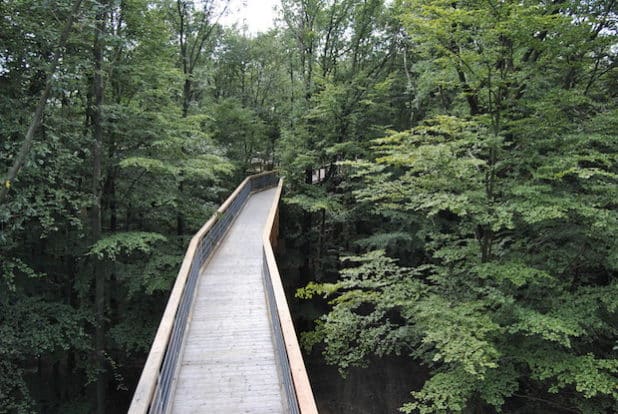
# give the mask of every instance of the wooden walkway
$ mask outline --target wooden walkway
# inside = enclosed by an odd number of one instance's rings
[[[262,236],[269,211],[276,194],[276,188],[255,193],[251,196],[212,258],[202,269],[192,310],[189,319],[172,398],[172,413],[190,414],[195,413],[267,413],[271,414],[288,412],[273,341],[273,329],[271,325],[262,275],[263,251]]]

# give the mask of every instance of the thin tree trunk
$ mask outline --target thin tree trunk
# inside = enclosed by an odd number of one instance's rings
[[[191,74],[185,74],[186,77],[183,88],[183,101],[182,114],[182,118],[187,118],[192,96],[192,81],[187,77],[192,76]]]
[[[92,111],[93,152],[92,165],[92,195],[94,204],[92,210],[92,240],[94,244],[100,240],[102,235],[101,204],[102,158],[103,127],[102,122],[103,88],[102,70],[103,58],[103,36],[106,29],[106,3],[102,3],[96,15],[96,24],[93,51],[94,63],[93,88],[93,95],[94,99]],[[105,414],[106,375],[104,371],[105,367],[105,328],[104,324],[105,310],[105,276],[103,264],[95,260],[94,266],[95,286],[95,307],[96,317],[95,340],[95,357],[98,373],[96,385],[96,414]]]
[[[403,64],[407,82],[406,85],[406,91],[408,98],[409,109],[408,124],[408,128],[411,128],[414,122],[415,112],[413,106],[414,97],[413,90],[413,84],[410,72],[408,65],[407,52],[407,44],[403,48]]]
[[[83,0],[75,0],[70,14],[61,34],[58,46],[53,56],[50,68],[48,72],[45,87],[40,97],[24,140],[21,145],[20,150],[2,182],[0,190],[0,204],[3,203],[10,189],[12,184],[24,163],[28,154],[30,151],[34,141],[34,135],[42,120],[44,110],[50,93],[54,75],[57,68],[71,30],[73,23]]]
[[[183,90],[182,119],[187,117],[191,101],[191,97],[192,83],[189,78],[190,74],[189,73],[185,73],[186,78],[184,83]],[[185,220],[182,207],[179,202],[177,209],[177,215],[176,219],[177,223],[177,233],[180,245],[181,247],[183,243],[182,237],[185,231]],[[184,185],[184,180],[181,172],[179,177],[178,190],[178,197],[180,202],[182,200],[182,196]],[[186,60],[186,57],[183,57],[183,60]]]
[[[322,260],[321,262],[322,253],[324,250],[325,223],[325,221],[326,209],[322,209],[321,212],[321,220],[319,233],[318,237],[317,258],[316,262],[320,267],[321,272],[324,268],[321,266]]]
[[[190,70],[191,65],[187,53],[186,47],[181,47],[181,53],[183,60],[183,70],[185,77],[183,88],[182,118],[187,118],[192,98],[192,83],[191,78],[192,74]],[[185,231],[185,219],[182,211],[182,207],[179,205],[177,209],[177,215],[176,219],[177,223],[177,233],[180,245],[181,247],[183,245],[183,241],[182,237]],[[184,180],[181,172],[178,185],[178,193],[179,201],[181,200],[184,186]],[[181,26],[181,39],[184,30],[184,26]]]
[[[177,235],[179,236],[179,240],[181,247],[183,244],[182,237],[185,232],[185,224],[184,215],[182,212],[182,206],[179,205],[177,208]],[[184,187],[184,181],[181,176],[178,184],[178,188],[179,200],[182,200],[182,195]]]

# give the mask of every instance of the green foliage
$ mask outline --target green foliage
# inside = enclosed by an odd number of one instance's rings
[[[616,398],[615,359],[601,350],[615,334],[616,306],[606,299],[614,295],[615,283],[606,286],[597,268],[599,262],[588,261],[577,251],[569,252],[579,264],[561,258],[574,237],[593,256],[613,249],[614,241],[605,230],[616,231],[615,215],[605,198],[614,180],[609,164],[599,164],[601,174],[577,174],[566,180],[563,175],[545,174],[545,168],[568,154],[576,160],[593,145],[580,145],[581,139],[548,151],[542,159],[536,159],[535,171],[543,176],[498,178],[490,189],[487,179],[495,168],[488,164],[490,149],[507,144],[486,135],[484,128],[450,117],[440,117],[405,133],[397,133],[376,142],[376,164],[353,163],[366,185],[355,192],[360,202],[372,203],[374,208],[405,211],[426,217],[420,231],[432,260],[413,269],[399,268],[392,259],[380,259],[372,252],[363,259],[367,264],[341,271],[342,281],[334,285],[310,286],[312,292],[334,294],[333,309],[317,328],[326,346],[325,356],[344,370],[351,364],[362,365],[369,353],[382,354],[386,346],[398,353],[402,346],[436,370],[421,391],[411,393],[416,402],[404,405],[405,412],[432,412],[461,411],[478,398],[499,410],[524,380],[547,384],[546,392],[552,394],[572,385],[580,397],[573,398],[579,404],[594,397]],[[389,327],[391,334],[407,333],[394,346],[387,331],[379,330],[365,343],[358,327],[367,328],[366,316],[355,314],[360,303],[371,310],[370,326]],[[396,327],[391,325],[389,312],[396,312],[403,318]],[[596,180],[595,190],[585,188],[588,179]],[[553,230],[569,221],[571,227],[561,232]],[[488,376],[493,377],[491,390],[486,389]],[[352,330],[352,335],[341,335],[342,329]],[[401,302],[401,291],[410,296]],[[592,227],[604,235],[586,230]],[[539,246],[553,246],[553,252]],[[509,344],[519,344],[516,352]],[[503,364],[514,359],[518,364]],[[548,351],[535,352],[540,346]]]
[[[502,361],[500,365],[494,369],[487,371],[481,383],[477,388],[479,390],[480,398],[495,408],[497,412],[503,412],[502,408],[505,403],[506,399],[513,395],[520,387],[518,371],[512,363],[507,361]]]
[[[130,285],[129,293],[140,292],[145,288],[145,293],[150,295],[157,291],[161,291],[165,292],[170,290],[180,267],[182,260],[179,254],[172,255],[167,253],[162,249],[152,255],[144,268],[140,267],[136,271],[138,274],[135,280],[141,280],[140,284]],[[173,251],[169,246],[168,245],[168,249]]]
[[[471,269],[480,279],[488,279],[500,283],[509,283],[516,288],[520,288],[527,285],[544,285],[551,284],[554,280],[551,275],[539,269],[530,267],[521,262],[511,262],[509,263],[481,263]]]
[[[122,393],[135,361],[143,359],[180,264],[186,237],[200,227],[232,185],[248,172],[278,164],[287,182],[283,223],[287,259],[307,283],[296,296],[318,302],[325,299],[332,310],[303,336],[306,347],[323,349],[325,359],[343,372],[388,354],[408,357],[427,367],[430,376],[401,409],[407,413],[578,411],[598,414],[617,411],[618,261],[618,138],[615,5],[611,0],[542,2],[414,0],[282,1],[281,16],[285,27],[250,38],[212,22],[213,13],[190,1],[125,0],[118,2],[84,3],[54,81],[43,121],[19,177],[10,183],[9,198],[0,208],[0,318],[0,412],[94,412],[86,385],[99,378],[91,343],[96,330],[93,275],[102,273],[105,289],[106,369]],[[0,170],[7,171],[16,155],[45,80],[45,74],[72,1],[0,1],[2,44],[0,52]],[[97,12],[106,6],[102,74],[105,84],[102,126],[101,181],[93,183],[93,45]],[[55,383],[53,403],[37,383]],[[326,180],[310,185],[312,173],[322,167]],[[99,223],[105,237],[92,237]],[[94,206],[100,206],[101,218],[93,217]]]
[[[106,259],[114,261],[118,260],[118,256],[122,255],[127,256],[139,252],[148,254],[152,251],[152,244],[161,241],[166,241],[166,237],[158,233],[138,232],[127,232],[125,233],[116,233],[101,239],[94,244],[90,249],[88,254],[94,255],[101,259]]]
[[[412,401],[401,407],[404,412],[426,413],[511,411],[528,412],[577,409],[583,412],[610,412],[617,402],[616,339],[615,264],[618,221],[615,205],[618,176],[615,96],[602,90],[604,82],[613,82],[599,67],[610,69],[615,62],[613,23],[606,19],[607,3],[585,9],[573,1],[552,6],[535,3],[450,2],[430,0],[415,0],[396,3],[410,42],[416,46],[414,65],[405,69],[409,87],[415,89],[413,108],[426,106],[424,118],[410,129],[385,133],[383,138],[371,141],[370,155],[340,164],[353,169],[347,189],[353,190],[356,210],[373,212],[373,218],[361,217],[359,223],[372,223],[372,234],[356,234],[355,245],[367,249],[392,245],[392,240],[409,241],[405,248],[366,253],[345,264],[337,279],[300,290],[301,296],[328,295],[332,310],[320,319],[313,333],[304,335],[315,348],[321,338],[325,359],[345,371],[351,366],[363,366],[372,355],[405,354],[430,367],[431,373],[421,390],[411,392]],[[318,117],[325,119],[327,106],[341,94],[342,87],[331,88]]]
[[[269,158],[268,138],[266,134],[266,127],[263,121],[251,110],[240,105],[240,103],[232,99],[228,99],[221,102],[214,107],[213,113],[214,119],[213,123],[214,137],[226,150],[227,156],[235,161],[240,171],[249,172],[253,163],[258,159],[263,165]]]
[[[0,362],[0,391],[0,406],[4,412],[14,412],[21,414],[32,413],[34,409],[26,381],[23,378],[24,372],[15,363],[3,358]]]
[[[532,377],[541,381],[551,379],[553,383],[547,391],[557,394],[566,387],[572,386],[587,399],[602,395],[618,398],[618,362],[614,359],[604,359],[598,358],[591,354],[587,354],[576,356],[553,351],[549,352],[540,350],[526,357],[528,363],[532,372]]]
[[[328,211],[332,215],[343,214],[341,204],[337,197],[330,194],[326,194],[323,189],[316,187],[309,187],[301,194],[296,194],[285,198],[285,202],[289,204],[298,206],[304,210],[313,213],[324,211]]]
[[[140,312],[136,312],[111,328],[109,334],[110,339],[125,353],[129,356],[149,353],[152,344],[152,332],[156,331],[159,321],[152,320],[145,324],[143,322],[142,315],[146,314],[145,310],[140,310]]]
[[[16,292],[15,279],[22,275],[27,278],[32,278],[41,277],[41,275],[37,273],[25,263],[18,259],[9,260],[11,259],[3,261],[0,265],[0,273],[5,284],[9,291]]]
[[[3,295],[0,302],[0,411],[5,412],[30,413],[34,411],[35,406],[31,398],[31,393],[25,376],[26,372],[22,367],[32,365],[32,358],[39,359],[46,355],[52,355],[56,361],[61,353],[73,348],[82,352],[90,350],[90,341],[83,324],[90,322],[86,313],[77,311],[71,307],[58,302],[48,301],[40,297],[27,297],[10,295]]]
[[[2,334],[0,348],[4,357],[8,359],[18,357],[23,353],[38,356],[44,353],[75,346],[81,349],[88,349],[89,345],[87,336],[82,325],[87,315],[81,312],[77,312],[69,306],[52,302],[48,302],[36,297],[23,300],[19,305],[10,304],[14,316],[10,319],[4,319],[0,330]],[[5,316],[9,303],[3,301],[0,305]]]
[[[441,372],[433,375],[431,379],[426,382],[422,391],[411,393],[417,402],[403,404],[401,411],[405,413],[417,412],[422,414],[435,413],[462,412],[466,407],[466,405],[474,390],[474,384],[468,377],[466,373],[460,370],[453,370],[455,371]]]
[[[198,229],[213,210],[236,168],[213,137],[212,117],[202,81],[192,87],[191,110],[183,119],[183,76],[170,2],[128,0],[120,2],[83,2],[54,80],[43,119],[21,171],[11,185],[7,200],[0,207],[0,331],[0,412],[94,412],[90,383],[100,378],[114,382],[121,396],[110,396],[109,401],[126,401],[133,385],[123,380],[138,378],[135,362],[144,360],[182,257],[185,237]],[[3,176],[17,155],[34,107],[45,84],[47,68],[73,1],[26,1],[0,2],[2,41],[0,56],[0,169]],[[105,86],[102,113],[101,181],[93,183],[93,147],[92,132],[94,100],[92,90],[94,68],[93,45],[97,12],[105,6],[105,29],[99,34],[104,47],[101,73]],[[108,376],[100,377],[93,348],[97,325],[95,315],[95,274],[101,274],[106,294],[103,325]],[[100,205],[100,223],[105,237],[94,239],[93,206]],[[209,63],[205,58],[195,71],[202,73]],[[183,228],[177,224],[179,215],[185,219]]]

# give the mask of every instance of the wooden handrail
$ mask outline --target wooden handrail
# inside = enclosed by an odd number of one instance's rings
[[[274,295],[275,304],[282,333],[299,410],[300,414],[318,414],[317,408],[296,334],[274,253],[272,243],[278,236],[278,208],[283,186],[283,179],[279,179],[277,190],[267,221],[263,237],[264,250],[266,263]]]

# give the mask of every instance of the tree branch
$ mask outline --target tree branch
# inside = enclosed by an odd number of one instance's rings
[[[33,145],[35,133],[41,123],[43,115],[51,89],[53,79],[71,30],[74,21],[81,5],[82,0],[75,0],[69,16],[64,27],[60,37],[58,46],[53,56],[50,67],[48,71],[45,87],[40,97],[25,137],[18,154],[13,164],[2,181],[2,185],[0,189],[0,205],[5,201],[12,184],[24,163]]]

